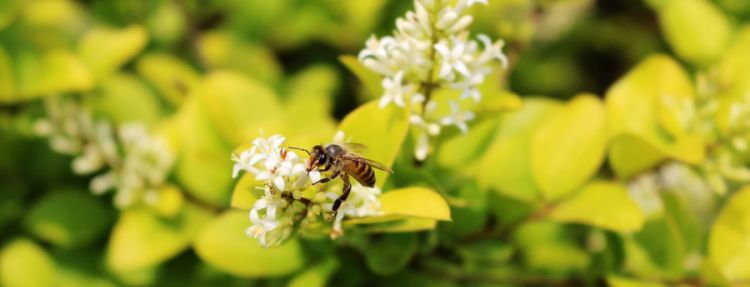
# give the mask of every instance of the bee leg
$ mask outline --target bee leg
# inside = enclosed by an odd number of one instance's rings
[[[344,183],[343,192],[341,196],[337,198],[333,204],[332,209],[332,215],[334,215],[335,216],[340,206],[347,198],[348,197],[351,190],[351,184],[349,181],[349,176],[345,174],[342,178],[342,179]]]
[[[339,175],[339,172],[335,172],[329,177],[321,178],[321,179],[317,181],[312,183],[312,185],[314,185],[320,183],[325,183],[329,182],[334,179]]]

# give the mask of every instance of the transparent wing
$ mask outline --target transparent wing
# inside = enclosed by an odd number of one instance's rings
[[[348,142],[343,144],[347,149],[356,153],[363,153],[367,151],[368,149],[366,145],[361,143],[352,143]]]
[[[357,156],[356,154],[351,154],[349,155],[345,155],[344,158],[350,160],[354,161],[363,162],[369,165],[374,168],[385,171],[386,172],[390,173],[394,172],[392,170],[381,163],[376,161]]]

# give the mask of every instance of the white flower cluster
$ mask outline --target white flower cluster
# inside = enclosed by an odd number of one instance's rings
[[[676,162],[671,162],[663,165],[651,172],[643,174],[631,180],[628,184],[628,189],[630,196],[640,207],[646,217],[658,217],[666,210],[660,193],[673,192],[678,196],[687,199],[685,202],[690,204],[690,206],[696,214],[703,215],[711,214],[710,209],[714,207],[714,198],[711,190],[712,188],[699,173],[684,164]]]
[[[429,149],[429,136],[439,135],[441,126],[456,125],[462,132],[467,133],[466,122],[474,119],[474,113],[460,109],[461,105],[455,100],[450,102],[452,112],[446,116],[439,116],[436,112],[436,103],[431,97],[434,89],[452,89],[461,91],[461,101],[470,98],[477,102],[482,99],[478,86],[483,83],[492,70],[493,61],[497,60],[507,67],[507,59],[501,50],[504,43],[500,40],[493,43],[485,34],[477,36],[478,41],[469,38],[468,26],[473,22],[472,16],[466,14],[466,9],[477,3],[487,4],[487,0],[415,0],[415,10],[396,20],[397,29],[392,36],[386,36],[379,39],[374,36],[367,40],[365,49],[360,52],[358,58],[368,68],[383,76],[382,85],[384,92],[380,100],[381,108],[391,103],[399,107],[411,109],[411,123],[420,131],[415,155],[420,160],[425,158]]]
[[[245,230],[248,236],[258,239],[261,245],[267,247],[278,246],[287,240],[294,232],[296,223],[309,224],[315,222],[322,211],[330,212],[334,201],[339,195],[331,191],[341,186],[333,183],[317,187],[321,189],[313,199],[302,198],[302,193],[312,187],[312,182],[317,182],[321,177],[320,171],[314,170],[306,173],[305,161],[294,152],[282,147],[285,138],[279,135],[274,135],[267,138],[260,137],[254,140],[249,148],[231,157],[234,162],[233,177],[237,177],[242,170],[254,175],[256,180],[264,181],[264,193],[255,203],[249,215],[252,225]],[[365,217],[379,214],[380,204],[378,197],[380,193],[380,189],[363,187],[355,183],[349,197],[340,207],[336,215],[331,233],[332,238],[342,234],[341,223],[344,217]]]
[[[72,169],[75,173],[83,175],[90,174],[106,169],[104,172],[94,177],[90,183],[90,188],[94,194],[101,194],[109,190],[117,190],[114,199],[116,207],[125,208],[141,202],[151,205],[158,205],[161,188],[165,185],[166,177],[171,169],[174,159],[165,142],[150,135],[143,125],[133,123],[120,126],[116,134],[111,124],[105,121],[95,121],[88,112],[75,102],[62,99],[51,99],[45,102],[48,118],[39,119],[35,124],[35,132],[39,135],[49,137],[51,146],[56,151],[67,154],[76,155],[72,163]]]

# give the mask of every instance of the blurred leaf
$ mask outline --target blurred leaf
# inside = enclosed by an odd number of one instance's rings
[[[750,26],[746,25],[737,33],[736,38],[729,49],[724,53],[719,65],[717,76],[718,84],[721,88],[721,95],[736,103],[737,99],[747,99],[750,91],[750,56],[747,52],[750,47]],[[725,134],[729,129],[729,119],[717,119],[719,127]],[[729,118],[730,112],[718,112],[716,117],[722,117]]]
[[[371,271],[379,275],[385,276],[394,274],[404,268],[415,254],[417,247],[417,241],[416,234],[412,233],[398,233],[394,234],[385,234],[375,239],[371,239],[365,246],[363,251],[365,256],[366,262]]]
[[[377,161],[388,167],[392,166],[396,156],[406,136],[409,125],[405,109],[401,109],[390,105],[381,109],[375,100],[359,107],[347,115],[341,122],[339,129],[345,133],[345,141],[349,142],[366,144],[368,148],[367,152],[362,154],[366,158]],[[375,169],[377,181],[376,186],[381,187],[386,180],[388,173]]]
[[[696,137],[688,134],[672,139],[666,135],[660,121],[660,113],[668,112],[659,108],[659,103],[674,103],[689,102],[694,99],[695,93],[688,76],[678,64],[670,58],[657,55],[645,59],[611,87],[607,93],[606,104],[610,135],[613,139],[609,157],[611,166],[619,177],[627,178],[665,159],[670,158],[692,163],[702,162],[704,156],[702,142]],[[630,134],[625,137],[617,137],[622,134]]]
[[[545,197],[549,199],[562,198],[577,188],[595,173],[603,160],[607,142],[606,127],[606,117],[603,105],[597,98],[591,95],[579,95],[550,117],[537,129],[532,137],[530,150],[531,172]]]
[[[104,80],[96,94],[85,97],[85,101],[93,111],[103,114],[109,119],[119,124],[137,122],[149,125],[154,123],[161,117],[162,113],[161,105],[155,95],[143,81],[133,75],[121,73],[116,73]]]
[[[323,261],[310,267],[306,270],[293,277],[288,284],[287,287],[318,287],[331,286],[328,283],[329,279],[339,266],[339,261],[334,257],[329,257]]]
[[[0,102],[15,102],[23,100],[29,100],[57,93],[72,92],[82,92],[90,90],[94,83],[92,76],[85,65],[73,54],[64,50],[53,49],[40,54],[29,51],[22,51],[13,56],[13,64],[16,75],[15,79],[16,83],[14,91],[0,90]]]
[[[541,98],[526,98],[521,109],[500,116],[500,125],[497,130],[498,134],[482,157],[478,170],[478,179],[480,186],[489,187],[496,191],[516,199],[531,201],[539,197],[539,189],[532,176],[530,159],[529,155],[531,136],[538,127],[552,114],[559,109],[560,104],[552,100]]]
[[[173,218],[162,218],[148,208],[134,208],[123,211],[112,232],[107,252],[107,263],[113,270],[124,272],[140,270],[156,265],[175,256],[187,248],[203,225],[210,220],[211,215],[201,208],[191,204],[186,204],[179,214]]]
[[[670,213],[666,213],[662,217],[650,218],[638,232],[634,234],[634,241],[626,245],[626,265],[629,271],[640,277],[652,277],[679,278],[683,273],[686,258],[688,254],[686,243],[680,233],[679,227]]]
[[[105,79],[140,52],[145,46],[148,40],[148,37],[144,28],[138,25],[132,25],[123,29],[114,29],[102,27],[95,27],[88,31],[81,39],[78,48],[78,53],[89,68],[92,74],[99,80]]]
[[[498,127],[498,118],[494,117],[477,123],[472,125],[467,134],[463,134],[451,137],[443,142],[437,152],[438,162],[442,165],[448,167],[458,167],[469,163],[481,156],[494,138]]]
[[[708,246],[708,254],[712,261],[722,272],[727,279],[731,281],[735,281],[750,280],[750,261],[746,260],[750,257],[750,212],[747,207],[750,206],[750,186],[747,186],[732,196],[724,207],[720,212],[711,231]]]
[[[173,217],[177,215],[181,211],[185,204],[184,196],[181,190],[177,187],[173,185],[169,184],[163,186],[159,188],[158,198],[156,202],[152,204],[153,209],[160,215],[164,217]]]
[[[4,29],[13,22],[18,15],[20,11],[23,6],[24,2],[23,0],[6,0],[0,2],[0,30]]]
[[[171,55],[165,54],[156,53],[144,55],[140,58],[136,64],[136,71],[155,86],[166,99],[166,100],[175,105],[181,103],[185,97],[189,94],[199,78],[198,72],[191,66],[179,59]]]
[[[4,47],[0,44],[0,102],[6,97],[10,97],[10,95],[14,95],[16,92],[15,90],[16,80],[14,76],[13,65],[10,55],[6,52]],[[2,16],[0,16],[0,27],[2,24]]]
[[[608,285],[611,287],[660,287],[667,286],[661,284],[650,282],[640,281],[642,280],[628,278],[616,275],[610,275],[606,277]]]
[[[372,100],[380,98],[383,94],[383,89],[381,83],[382,77],[365,67],[355,56],[347,55],[343,55],[339,57],[339,61],[345,66],[357,77],[368,93],[368,97],[364,98],[367,100]]]
[[[248,218],[247,212],[230,210],[215,219],[204,228],[200,232],[194,243],[194,247],[199,257],[214,267],[235,276],[249,278],[282,276],[296,271],[302,267],[304,263],[299,245],[296,240],[292,240],[279,247],[271,248],[262,248],[256,239],[246,236],[243,231],[251,224]]]
[[[23,238],[17,238],[6,244],[0,252],[0,282],[4,287],[45,286],[52,286],[56,279],[56,268],[55,263],[51,257],[39,246],[29,239]]]
[[[187,21],[180,4],[173,1],[159,1],[158,7],[152,10],[145,22],[146,27],[148,30],[148,34],[151,35],[153,41],[165,45],[171,45],[178,41],[184,37],[187,29]]]
[[[535,222],[521,226],[514,234],[514,242],[520,247],[522,257],[526,267],[530,269],[556,275],[564,275],[583,270],[590,264],[590,258],[586,252],[572,242],[561,225],[549,222]]]
[[[197,87],[195,96],[199,97],[201,105],[203,105],[211,123],[225,141],[235,146],[248,142],[257,137],[262,129],[269,132],[283,128],[281,106],[274,91],[260,83],[237,73],[226,71],[217,71],[209,74]]]
[[[64,189],[57,191],[53,191],[42,198],[34,205],[24,219],[24,224],[29,231],[38,237],[55,245],[66,248],[77,247],[86,245],[101,237],[107,229],[112,219],[110,212],[102,203],[86,190],[72,189]]]
[[[257,188],[263,186],[263,183],[255,179],[255,175],[250,173],[243,173],[239,180],[234,186],[231,199],[230,207],[234,208],[241,209],[249,210],[253,208],[255,201],[259,198],[256,194]]]
[[[239,38],[225,32],[214,31],[202,34],[198,40],[198,48],[201,54],[201,58],[209,68],[214,69],[242,72],[246,75],[270,85],[277,83],[281,77],[282,71],[281,65],[277,62],[273,53],[265,46],[259,44],[243,41]]]
[[[706,66],[721,56],[725,48],[731,39],[732,29],[728,20],[718,8],[712,2],[705,0],[668,0],[658,9],[660,23],[668,42],[679,56],[699,66]]]
[[[330,141],[330,135],[336,132],[336,124],[331,115],[334,102],[333,96],[339,84],[336,72],[330,66],[316,65],[305,69],[292,76],[287,82],[285,86],[287,90],[285,101],[284,117],[288,123],[293,123],[288,126],[288,138],[290,145],[312,145]]]
[[[638,205],[634,202],[630,198],[625,187],[616,183],[600,181],[595,181],[585,186],[582,190],[557,206],[555,208],[550,215],[550,219],[561,222],[576,222],[599,227],[619,232],[630,232],[639,230],[644,225],[644,217]]]
[[[103,255],[97,250],[87,249],[85,250],[71,250],[63,252],[54,252],[53,256],[58,265],[56,281],[53,286],[60,287],[74,287],[81,286],[104,287],[112,287],[116,286],[111,278],[106,273],[101,263]]]
[[[175,175],[178,181],[183,184],[189,193],[212,204],[224,206],[230,200],[230,190],[232,166],[230,158],[231,150],[222,143],[211,126],[208,118],[201,105],[199,97],[190,97],[181,107],[175,120],[172,124],[177,126],[181,139],[180,144],[182,150],[175,167]]]

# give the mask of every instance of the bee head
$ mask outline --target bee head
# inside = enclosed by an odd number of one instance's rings
[[[321,145],[317,145],[312,148],[306,167],[308,173],[309,172],[316,168],[320,166],[325,165],[328,160],[328,156]]]

